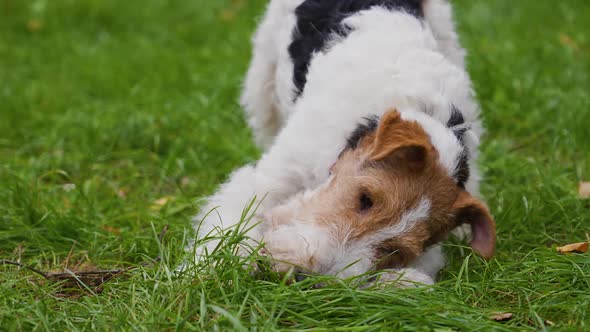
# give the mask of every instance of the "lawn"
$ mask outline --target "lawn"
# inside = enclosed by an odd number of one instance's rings
[[[555,252],[555,246],[590,238],[590,201],[578,198],[577,182],[590,179],[590,2],[585,0],[552,1],[522,0],[456,0],[454,5],[462,41],[469,52],[468,64],[482,108],[487,131],[482,147],[483,192],[498,223],[498,249],[495,259],[485,263],[457,241],[446,244],[449,262],[440,275],[440,282],[429,289],[357,289],[349,281],[325,280],[328,286],[316,290],[309,286],[323,277],[288,286],[279,277],[256,278],[240,268],[241,262],[222,251],[216,265],[203,264],[195,277],[177,277],[172,270],[182,259],[184,246],[192,234],[190,219],[199,209],[198,199],[210,194],[234,167],[256,160],[258,155],[236,100],[250,54],[249,38],[264,7],[264,0],[156,0],[134,1],[98,0],[0,0],[0,258],[16,261],[46,271],[136,268],[80,296],[27,270],[0,264],[0,330],[261,330],[288,329],[324,331],[331,330],[488,330],[590,329],[590,254],[561,255]],[[501,323],[488,318],[495,312],[513,313],[512,318]]]

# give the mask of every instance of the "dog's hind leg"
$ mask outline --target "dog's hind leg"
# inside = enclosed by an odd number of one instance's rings
[[[276,74],[279,56],[279,50],[277,46],[277,31],[280,27],[281,19],[277,1],[273,1],[269,5],[266,13],[253,37],[253,55],[243,86],[240,102],[244,109],[248,123],[252,131],[256,144],[262,149],[267,150],[274,140],[283,123],[283,120],[276,94]]]
[[[446,0],[425,0],[423,6],[425,19],[431,28],[442,52],[444,54],[456,65],[462,68],[465,68],[464,60],[466,51],[461,47],[453,19],[451,4]]]

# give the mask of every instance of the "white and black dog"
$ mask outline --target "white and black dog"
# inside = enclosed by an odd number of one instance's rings
[[[271,0],[253,40],[254,49],[241,100],[257,143],[265,151],[258,163],[239,167],[208,201],[194,220],[199,238],[236,225],[241,219],[244,207],[255,196],[261,199],[254,219],[262,222],[248,233],[251,238],[266,243],[265,252],[272,256],[277,270],[284,271],[294,267],[305,272],[347,277],[362,274],[375,268],[390,269],[393,276],[423,283],[432,283],[444,260],[439,244],[451,230],[464,224],[470,224],[473,250],[487,258],[493,254],[495,243],[495,224],[485,205],[477,199],[479,178],[477,168],[478,144],[482,129],[478,115],[479,111],[464,63],[464,51],[459,44],[449,3],[444,0]],[[216,241],[196,249],[197,259],[214,249]]]

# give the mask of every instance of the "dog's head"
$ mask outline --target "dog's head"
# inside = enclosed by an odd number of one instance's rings
[[[297,195],[284,204],[269,211],[264,217],[267,228],[264,235],[264,241],[278,271],[286,271],[295,266],[309,273],[332,274],[344,277],[364,273],[373,268],[403,267],[410,263],[428,247],[444,239],[451,230],[460,225],[467,224],[471,225],[473,239],[470,244],[475,252],[486,258],[491,258],[495,247],[495,223],[484,203],[471,196],[457,179],[457,167],[464,152],[462,146],[451,130],[425,115],[418,114],[401,116],[398,111],[389,111],[379,121],[356,132],[349,140],[349,144],[332,167],[330,177],[319,188]],[[433,143],[436,139],[450,142],[445,152],[445,144]],[[429,135],[434,130],[438,135]],[[448,152],[453,156],[443,155]]]

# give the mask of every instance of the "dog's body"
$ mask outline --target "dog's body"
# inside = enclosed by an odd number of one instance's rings
[[[362,274],[374,266],[372,250],[379,246],[376,241],[385,241],[388,233],[381,229],[354,241],[349,239],[357,224],[346,223],[346,235],[337,236],[333,224],[320,229],[315,220],[327,220],[322,211],[305,202],[332,195],[318,193],[334,182],[329,170],[345,151],[359,151],[350,161],[369,158],[372,166],[378,158],[375,145],[386,141],[379,132],[382,127],[405,128],[416,122],[420,127],[411,144],[419,141],[433,149],[433,167],[469,193],[478,195],[477,151],[481,128],[469,78],[464,67],[464,52],[458,42],[448,2],[440,0],[272,0],[254,38],[254,54],[246,79],[241,100],[257,143],[266,151],[256,165],[247,165],[237,170],[208,201],[195,220],[200,236],[234,225],[241,219],[243,207],[255,196],[262,198],[256,219],[264,221],[249,233],[251,238],[268,242],[270,255],[302,265],[312,272],[348,276]],[[399,229],[405,221],[407,230],[420,220],[429,218],[433,207],[458,202],[438,203],[426,189],[414,188],[415,195],[396,196],[394,200],[396,219],[387,224],[392,237],[410,233]],[[423,236],[416,253],[419,257],[403,264],[406,278],[429,284],[445,262],[438,242],[445,234]],[[490,227],[474,231],[489,243]],[[489,256],[490,245],[485,243],[483,251]],[[386,115],[391,108],[397,109],[396,115]],[[320,211],[310,216],[299,211]],[[460,192],[452,189],[453,200]],[[449,209],[448,215],[461,214]],[[200,247],[196,255],[205,254]],[[375,119],[366,124],[364,118]]]

